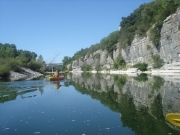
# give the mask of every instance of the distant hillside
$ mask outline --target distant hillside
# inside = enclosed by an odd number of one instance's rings
[[[165,19],[169,16],[176,12],[180,4],[180,0],[156,0],[149,3],[142,5],[127,17],[123,17],[120,26],[120,31],[115,31],[111,33],[106,37],[102,39],[99,43],[92,45],[88,48],[82,49],[75,53],[73,57],[65,57],[63,61],[64,65],[64,68],[71,70],[71,69],[90,70],[97,69],[95,70],[110,69],[119,69],[124,68],[131,63],[131,65],[142,63],[146,63],[150,65],[154,66],[154,68],[158,68],[162,66],[164,62],[166,63],[170,62],[166,59],[164,59],[160,56],[161,54],[160,50],[161,46],[162,29]],[[134,52],[132,54],[133,48],[134,45],[135,55],[138,56],[133,56]],[[147,51],[148,56],[142,53]],[[139,50],[143,51],[138,53],[138,49]],[[145,47],[148,49],[144,50],[144,48]],[[140,47],[143,43],[144,45]],[[178,27],[180,28],[180,24]]]

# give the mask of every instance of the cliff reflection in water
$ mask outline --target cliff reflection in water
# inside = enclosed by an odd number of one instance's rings
[[[99,100],[103,104],[107,106],[112,110],[120,113],[120,118],[123,123],[123,126],[129,127],[138,134],[145,135],[153,135],[176,134],[180,134],[180,127],[176,127],[168,123],[165,119],[165,114],[175,112],[180,112],[180,81],[167,77],[163,79],[163,78],[155,76],[154,77],[143,74],[143,75],[136,77],[130,77],[117,75],[115,76],[109,75],[81,74],[83,75],[77,74],[69,74],[66,78],[70,79],[77,90],[84,94],[88,94],[93,98]]]
[[[5,83],[1,82],[0,85],[0,103],[9,102],[7,101],[15,100],[18,96],[22,98],[22,99],[26,98],[30,98],[35,97],[38,95],[36,94],[41,94],[41,95],[43,94],[43,90],[44,84],[42,81],[28,81],[28,84],[27,81],[17,81],[15,82],[3,82]]]

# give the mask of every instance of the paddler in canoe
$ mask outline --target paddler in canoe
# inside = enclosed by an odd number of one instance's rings
[[[60,76],[59,71],[57,69],[54,74],[51,76],[49,78],[50,81],[58,81],[64,79],[64,76]]]

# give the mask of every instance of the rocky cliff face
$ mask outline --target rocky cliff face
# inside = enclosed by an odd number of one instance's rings
[[[161,58],[162,59],[163,59],[165,63],[179,62],[180,60],[180,9],[178,9],[176,13],[171,15],[172,16],[167,17],[164,21],[161,31],[160,45],[160,49],[158,51],[156,47],[155,47],[150,39],[150,36],[148,32],[147,33],[147,37],[141,37],[135,36],[134,40],[132,42],[131,46],[127,47],[129,48],[122,49],[121,53],[126,62],[132,64],[132,65],[137,63],[140,62],[145,62],[149,64],[153,63],[152,62],[152,56],[156,54],[159,54]]]
[[[112,59],[106,50],[99,50],[90,55],[86,55],[85,57],[78,59],[74,61],[73,61],[72,65],[72,69],[77,70],[81,70],[82,66],[85,65],[91,65],[92,69],[95,70],[98,68],[105,69],[111,69],[113,66],[113,57]]]
[[[161,41],[160,51],[160,55],[163,60],[167,63],[178,62],[180,62],[180,10],[179,8],[175,14],[173,14],[165,19],[164,22],[161,32],[161,38],[160,43]]]
[[[158,52],[156,48],[153,44],[149,37],[149,34],[147,37],[143,37],[135,36],[134,40],[132,42],[131,46],[130,46],[126,48],[121,50],[121,53],[123,57],[127,64],[128,63],[133,65],[140,62],[141,63],[145,62],[145,63],[149,62],[147,63],[151,64],[152,55],[157,54]]]
[[[151,67],[152,63],[152,56],[156,54],[160,55],[161,59],[167,64],[171,63],[180,62],[180,9],[178,9],[176,13],[168,17],[164,21],[161,31],[160,46],[159,50],[157,50],[157,49],[150,39],[150,34],[148,31],[146,37],[141,37],[136,35],[130,46],[127,47],[123,49],[120,46],[118,42],[116,45],[116,49],[114,50],[112,55],[110,54],[105,50],[98,50],[95,52],[91,54],[76,60],[72,62],[72,69],[81,70],[82,66],[85,65],[89,65],[95,70],[99,69],[104,70],[106,70],[113,69],[114,61],[120,57],[124,57],[123,58],[128,65],[133,65],[140,62],[142,63],[143,62],[148,63]],[[67,66],[70,67],[70,65]]]

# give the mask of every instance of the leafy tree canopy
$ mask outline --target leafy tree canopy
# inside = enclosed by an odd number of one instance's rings
[[[16,45],[12,44],[5,43],[5,44],[0,43],[0,75],[8,74],[10,70],[19,70],[19,67],[23,66],[37,71],[43,72],[43,68],[41,68],[45,66],[45,63],[42,56],[40,55],[37,59],[37,54],[34,52],[29,51],[25,50],[18,50],[16,47]]]

